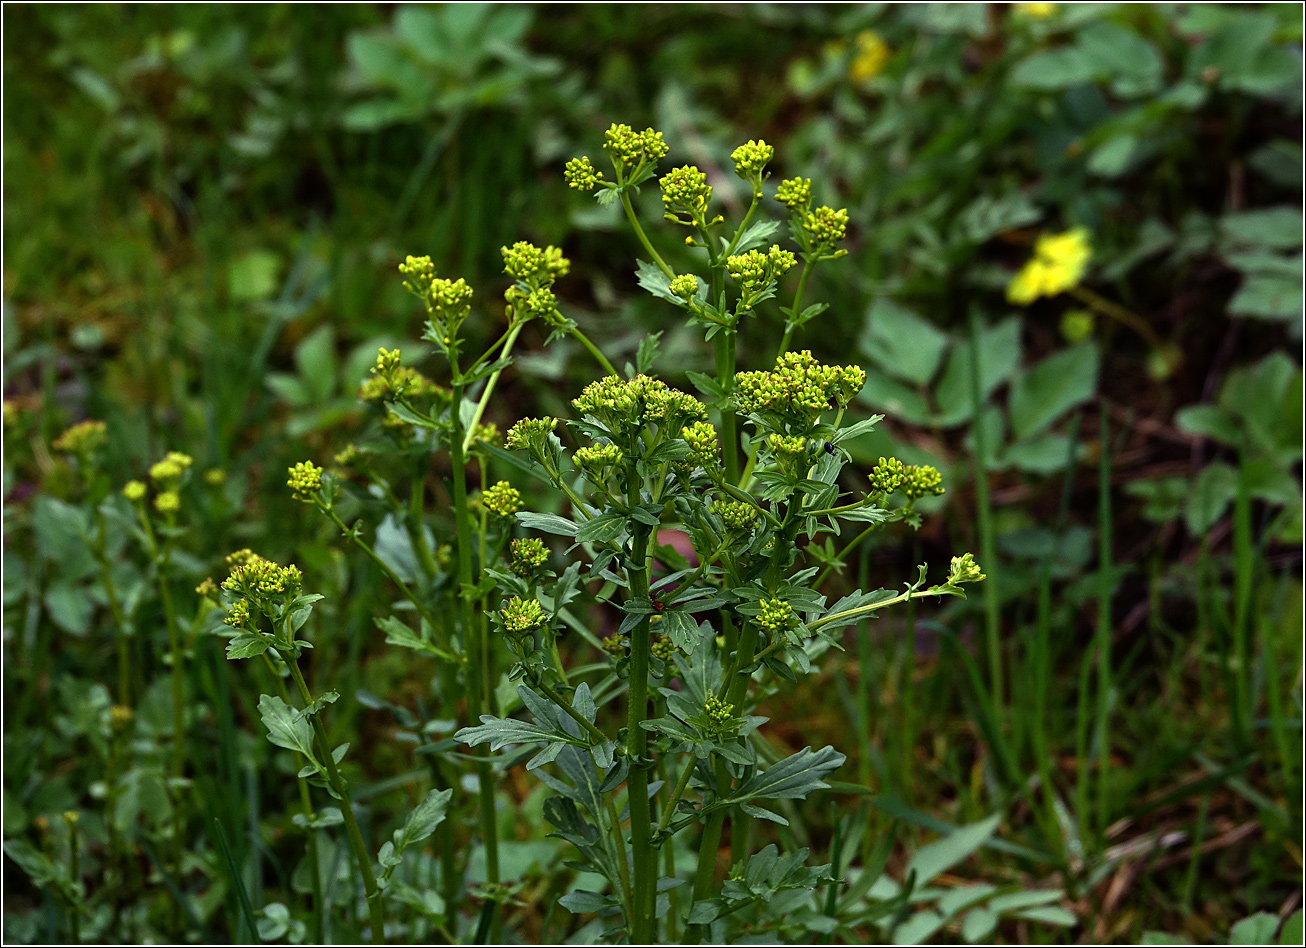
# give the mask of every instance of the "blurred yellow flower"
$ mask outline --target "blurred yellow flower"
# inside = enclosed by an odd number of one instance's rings
[[[890,59],[891,51],[879,34],[872,30],[864,30],[857,35],[854,41],[855,50],[849,66],[849,79],[856,83],[868,81],[881,73]]]
[[[1041,296],[1054,296],[1077,285],[1081,280],[1092,254],[1087,229],[1076,228],[1060,234],[1044,234],[1038,239],[1033,257],[1012,280],[1007,289],[1008,301],[1025,306]]]
[[[1017,12],[1024,15],[1037,18],[1046,18],[1051,16],[1056,12],[1057,4],[1053,3],[1019,3],[1014,5]]]

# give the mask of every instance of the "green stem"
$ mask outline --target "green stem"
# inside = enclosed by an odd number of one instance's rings
[[[636,216],[627,191],[622,190],[620,199],[628,219],[637,237],[654,262],[666,277],[671,278],[675,276],[674,272],[666,263],[650,242]]]
[[[591,722],[587,720],[562,696],[546,682],[541,679],[536,682],[541,691],[571,717],[587,733],[601,743],[607,743],[610,739]]]
[[[734,385],[736,354],[735,348],[736,334],[734,329],[722,329],[714,338],[718,385],[725,391],[727,401],[720,408],[722,435],[722,446],[726,480],[731,486],[739,483],[739,450],[736,413],[729,403],[729,397]]]
[[[687,763],[667,804],[657,827],[658,833],[663,832],[669,823],[678,803],[686,791],[694,771],[694,760],[687,761]]]
[[[503,369],[499,368],[491,374],[482,392],[473,415],[463,437],[462,450],[464,454],[470,449],[476,429],[480,422],[489,400],[492,396]],[[500,358],[509,356],[524,323],[517,323],[508,332],[501,351]]]
[[[370,856],[354,814],[347,788],[337,769],[331,747],[319,713],[309,716],[313,727],[328,781],[340,799],[342,815],[363,883],[364,893],[369,909],[371,933],[373,944],[386,944],[382,906],[382,893],[377,887]],[[286,663],[306,708],[312,704],[312,698],[295,656],[286,656]]]
[[[467,499],[464,436],[460,409],[463,396],[463,384],[454,382],[450,412],[450,445],[453,505],[455,509],[459,587],[456,592],[464,650],[468,660],[466,686],[469,714],[473,722],[478,722],[484,710],[483,695],[487,692],[485,664],[482,660],[478,631],[472,611],[471,591],[474,587],[472,524]],[[476,750],[480,824],[486,853],[487,882],[496,886],[500,880],[498,836],[493,774],[488,758],[488,748],[483,745]],[[497,942],[501,921],[501,905],[496,902],[491,906],[490,941]],[[460,378],[456,363],[452,366],[454,379]]]
[[[97,506],[95,511],[98,529],[98,540],[96,548],[96,555],[101,568],[101,575],[106,597],[115,626],[115,646],[117,652],[119,704],[130,707],[130,657],[125,618],[112,576],[111,567],[107,552],[106,525],[104,515]]]
[[[732,255],[756,211],[762,197],[762,193],[759,189],[754,191],[750,206],[737,229],[729,245],[721,255],[724,258]],[[711,255],[712,251],[710,238],[705,240]],[[704,230],[705,238],[707,232]]]
[[[633,916],[630,928],[630,943],[635,944],[652,944],[654,930],[657,871],[651,844],[651,821],[648,796],[648,733],[642,726],[648,712],[648,685],[650,646],[649,617],[644,616],[631,632],[630,643],[631,647],[627,736],[627,750],[631,762],[627,780],[633,866]],[[649,527],[637,524],[632,541],[632,559],[629,567],[630,593],[633,598],[647,598],[649,594],[648,553]],[[638,496],[638,478],[632,466],[629,489]]]
[[[816,262],[814,258],[809,257],[805,261],[791,309],[792,318],[786,321],[786,325],[780,346],[776,354],[776,362],[788,351],[795,328],[794,321],[798,316],[810,274]]]

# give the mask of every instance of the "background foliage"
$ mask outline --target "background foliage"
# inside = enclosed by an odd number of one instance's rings
[[[141,926],[158,927],[173,882],[193,895],[194,930],[230,938],[239,912],[214,843],[197,818],[188,877],[164,881],[147,852],[171,806],[160,762],[171,726],[159,604],[144,562],[112,522],[103,540],[132,629],[134,731],[112,813],[105,808],[105,762],[120,749],[110,719],[113,648],[100,566],[82,538],[92,527],[71,468],[50,445],[67,424],[92,417],[109,423],[108,476],[118,486],[173,448],[227,477],[187,488],[179,596],[242,545],[301,565],[328,596],[315,621],[317,675],[342,692],[331,727],[369,751],[354,781],[378,840],[412,804],[427,770],[400,733],[456,713],[433,706],[423,672],[376,640],[371,606],[384,581],[288,497],[283,473],[291,461],[329,458],[366,423],[355,394],[377,350],[420,335],[394,266],[412,252],[481,288],[501,285],[499,246],[520,238],[561,245],[575,266],[556,289],[595,340],[633,363],[644,332],[660,330],[664,374],[709,369],[712,353],[628,272],[636,250],[617,213],[566,191],[562,162],[595,147],[610,121],[654,126],[704,170],[727,208],[748,200],[728,171],[730,149],[752,137],[777,145],[776,174],[806,176],[851,217],[850,256],[816,274],[829,307],[796,341],[832,362],[856,350],[870,377],[859,404],[890,419],[854,453],[938,465],[949,487],[915,541],[892,535],[869,549],[859,568],[886,587],[912,577],[915,563],[973,547],[991,579],[970,602],[864,628],[820,684],[772,699],[794,749],[856,732],[843,776],[875,790],[858,832],[890,839],[886,883],[943,830],[1002,812],[997,836],[935,883],[1044,881],[1064,888],[1083,927],[1065,931],[994,912],[1000,938],[1136,939],[1155,929],[1209,941],[1257,909],[1287,915],[1301,895],[1302,33],[1293,6],[875,5],[832,7],[5,6],[4,513],[4,835],[67,862],[63,811],[82,811],[84,885],[94,895],[98,853],[114,832],[142,842],[137,886],[114,901],[139,901]],[[205,805],[223,824],[271,938],[295,935],[271,904],[292,901],[281,761],[261,740],[256,693],[225,669],[219,640],[197,633],[187,678],[190,769]],[[1003,293],[1040,233],[1086,227],[1094,253],[1081,289],[1016,308]],[[489,414],[503,429],[525,414],[560,413],[583,354],[565,342],[516,363]],[[522,781],[500,810],[515,872],[542,896],[556,850]],[[5,937],[26,942],[67,937],[57,885],[32,886],[8,860]],[[526,902],[509,913],[524,938],[561,937],[579,924]],[[832,796],[818,843],[827,845],[856,798]],[[482,311],[466,332],[492,340],[501,314]],[[641,216],[661,216],[656,190],[644,189]],[[760,368],[775,343],[742,357]],[[380,524],[378,548],[400,531]]]

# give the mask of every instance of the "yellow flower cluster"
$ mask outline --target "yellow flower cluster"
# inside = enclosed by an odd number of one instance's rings
[[[691,449],[689,460],[698,465],[705,466],[716,461],[718,454],[718,442],[716,428],[709,421],[699,421],[685,427],[681,436],[689,445]]]
[[[321,490],[323,469],[314,465],[311,461],[304,461],[296,464],[289,469],[289,477],[287,484],[292,490],[294,499],[301,502],[310,503],[314,501],[314,496]]]
[[[757,623],[770,632],[782,632],[794,628],[797,624],[797,618],[790,603],[784,600],[776,599],[767,599],[760,602],[761,611],[757,618]]]
[[[522,578],[528,577],[544,565],[548,558],[548,549],[542,541],[537,538],[514,539],[510,545],[511,568],[514,574]]]
[[[774,147],[761,140],[751,140],[736,148],[731,154],[731,158],[735,166],[735,172],[739,177],[756,185],[760,183],[762,173],[766,165],[774,157]]]
[[[794,210],[805,209],[809,206],[812,195],[812,184],[810,178],[795,177],[795,178],[783,180],[777,189],[775,197],[778,202]]]
[[[868,81],[881,73],[889,61],[891,54],[889,47],[881,37],[874,30],[864,30],[858,34],[854,41],[854,52],[849,65],[849,79],[856,83]]]
[[[671,170],[659,180],[662,200],[666,212],[683,211],[695,218],[705,215],[713,190],[707,183],[707,176],[692,164]]]
[[[748,503],[735,501],[719,502],[713,505],[712,509],[721,519],[727,529],[740,531],[750,529],[756,521],[758,516],[757,509]]]
[[[646,162],[655,162],[666,156],[669,150],[661,134],[650,127],[641,132],[634,132],[630,126],[622,124],[613,124],[605,134],[604,151],[618,169],[625,171],[631,170]]]
[[[972,553],[966,553],[961,556],[952,557],[950,567],[948,583],[952,585],[983,581],[986,577],[979,565],[975,562]]]
[[[827,366],[818,362],[808,350],[783,354],[772,371],[743,372],[736,375],[736,400],[740,411],[746,414],[768,412],[784,422],[810,425],[835,403],[845,406],[865,384],[865,372],[858,366]]]
[[[902,462],[895,458],[881,457],[869,476],[872,489],[876,492],[888,494],[894,492],[902,483],[906,476],[906,471]]]
[[[691,396],[670,387],[659,380],[643,375],[628,380],[613,376],[608,376],[589,384],[572,404],[580,414],[593,416],[612,429],[624,424],[642,427],[649,423],[661,423],[672,429],[673,436],[684,423],[707,417],[705,407]]]
[[[565,167],[565,178],[570,188],[585,191],[592,191],[603,177],[602,172],[596,169],[588,157],[583,156],[569,159]]]
[[[1059,234],[1046,234],[1039,237],[1034,255],[1009,283],[1006,293],[1008,301],[1020,305],[1026,305],[1041,297],[1054,296],[1079,284],[1082,279],[1092,255],[1087,229],[1077,228]]]
[[[94,420],[87,420],[74,425],[66,430],[52,444],[56,450],[70,454],[87,455],[99,449],[107,439],[107,429],[104,421]]]
[[[535,599],[525,600],[515,596],[508,600],[500,612],[504,627],[509,632],[515,634],[524,634],[542,626],[546,620],[545,614],[539,602]]]
[[[728,271],[731,277],[747,290],[752,290],[772,284],[796,265],[796,259],[793,253],[774,244],[766,254],[756,250],[750,250],[743,254],[728,257],[726,262]]]
[[[521,497],[519,491],[514,488],[506,481],[500,481],[483,491],[481,500],[486,509],[501,517],[512,517],[520,508]]]
[[[506,448],[517,450],[541,450],[547,441],[548,435],[557,429],[557,418],[547,417],[545,418],[525,418],[520,420],[508,431],[505,441]]]
[[[222,588],[254,598],[264,598],[283,593],[297,594],[302,584],[302,572],[293,564],[283,567],[247,549],[243,549],[228,556],[225,561],[231,566],[229,577],[222,583]]]
[[[149,473],[151,480],[161,487],[171,488],[176,486],[185,472],[194,461],[190,456],[180,452],[171,451],[167,453],[163,459],[152,466]]]

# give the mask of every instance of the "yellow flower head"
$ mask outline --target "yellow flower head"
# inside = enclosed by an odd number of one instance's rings
[[[1015,9],[1017,13],[1027,16],[1041,19],[1050,17],[1056,12],[1057,4],[1044,2],[1030,2],[1028,3],[1019,3],[1015,4]]]
[[[1007,300],[1020,305],[1026,305],[1043,296],[1054,296],[1079,284],[1086,270],[1092,255],[1087,229],[1076,228],[1062,233],[1041,235],[1036,243],[1034,255],[1012,280],[1007,289]]]
[[[855,83],[865,82],[880,74],[890,59],[891,51],[879,34],[872,30],[864,30],[857,35],[854,42],[854,52],[849,65],[849,79]]]

